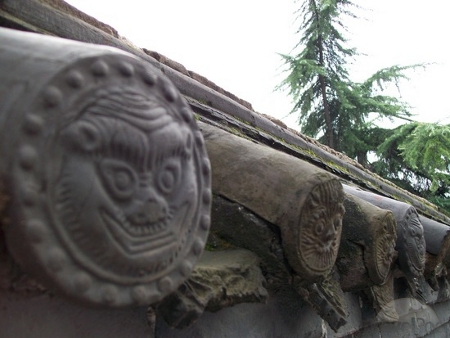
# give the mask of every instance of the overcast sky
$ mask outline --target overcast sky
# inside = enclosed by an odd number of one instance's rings
[[[300,22],[295,20],[294,12],[301,3],[294,0],[229,0],[225,1],[199,0],[131,0],[121,1],[99,0],[65,0],[77,8],[114,27],[118,32],[138,46],[156,51],[182,64],[188,69],[201,74],[225,89],[250,102],[256,111],[274,116],[281,119],[292,127],[296,127],[295,116],[285,117],[294,105],[286,93],[273,91],[286,75],[282,70],[282,61],[278,53],[290,53],[300,37],[295,33]],[[349,20],[348,47],[356,47],[359,52],[367,54],[358,58],[352,67],[351,74],[352,81],[362,81],[378,69],[396,64],[405,65],[423,62],[436,63],[425,70],[410,73],[410,81],[401,83],[402,98],[414,107],[415,119],[422,121],[450,123],[450,103],[447,83],[450,78],[450,65],[448,51],[450,24],[448,17],[450,3],[442,0],[367,0],[355,2],[368,9],[360,14],[367,19]]]

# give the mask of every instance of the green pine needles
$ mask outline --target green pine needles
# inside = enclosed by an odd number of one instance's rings
[[[379,70],[363,82],[355,82],[350,79],[348,70],[358,54],[355,48],[348,48],[345,36],[348,32],[344,22],[350,18],[358,19],[354,13],[358,6],[347,0],[303,0],[300,9],[296,12],[297,18],[301,22],[297,32],[301,36],[291,55],[280,54],[286,67],[287,76],[276,89],[287,90],[293,101],[292,114],[298,114],[298,122],[303,133],[353,158],[366,167],[406,189],[450,210],[449,192],[450,180],[449,158],[450,152],[450,126],[415,122],[411,120],[410,106],[397,97],[384,94],[384,90],[389,86],[395,85],[399,90],[400,80],[408,80],[406,73],[417,68],[426,68],[427,64],[417,64],[405,66],[396,65]],[[386,118],[391,120],[402,119],[407,123],[395,129],[380,128],[376,123]]]
[[[277,89],[287,89],[294,102],[292,113],[299,113],[298,119],[302,132],[309,136],[317,138],[323,143],[352,157],[364,151],[365,143],[358,135],[360,131],[370,127],[369,114],[377,114],[381,117],[396,118],[410,118],[407,104],[394,97],[381,94],[383,88],[390,83],[398,84],[399,80],[406,79],[405,71],[422,65],[394,66],[380,70],[362,83],[353,82],[349,77],[348,68],[358,53],[355,48],[345,47],[347,40],[343,35],[348,31],[343,22],[344,17],[357,17],[349,10],[358,6],[347,0],[305,0],[297,14],[302,21],[298,32],[302,36],[294,50],[301,50],[293,56],[281,54],[281,56],[288,68],[288,75]],[[357,141],[356,146],[348,141]]]

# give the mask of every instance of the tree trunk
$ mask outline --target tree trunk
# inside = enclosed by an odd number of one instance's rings
[[[324,114],[326,125],[326,133],[328,142],[327,145],[335,150],[335,148],[332,125],[331,122],[331,116],[328,101],[326,90],[326,78],[322,75],[318,75],[323,104]],[[320,17],[315,0],[311,1],[313,8],[314,6],[314,11],[318,25],[318,42],[316,46],[318,50],[319,54],[319,65],[325,68],[324,62],[323,47],[323,38],[320,29],[319,23]]]

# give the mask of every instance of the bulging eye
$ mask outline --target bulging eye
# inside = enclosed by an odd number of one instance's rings
[[[109,193],[114,197],[120,199],[129,199],[135,194],[138,182],[138,178],[136,173],[129,165],[124,162],[118,160],[108,159],[103,159],[100,165],[100,171],[102,179]]]
[[[166,160],[160,168],[156,176],[156,180],[157,180],[156,184],[160,191],[166,194],[172,193],[178,185],[180,181],[181,177],[181,170],[182,172],[180,160],[173,158]]]

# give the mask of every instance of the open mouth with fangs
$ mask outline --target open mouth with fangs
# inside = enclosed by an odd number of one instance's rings
[[[177,217],[174,218],[172,211],[163,219],[150,223],[150,222],[135,224],[129,221],[121,211],[116,209],[113,213],[101,207],[100,212],[101,218],[112,236],[115,240],[127,253],[134,254],[150,251],[163,247],[176,240],[175,235],[173,232],[174,223],[177,223]]]

